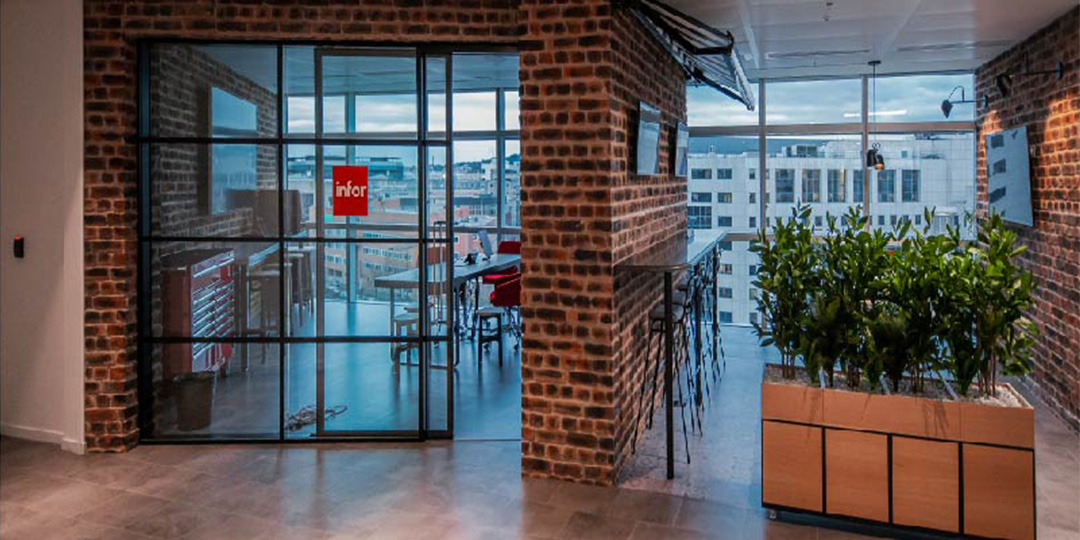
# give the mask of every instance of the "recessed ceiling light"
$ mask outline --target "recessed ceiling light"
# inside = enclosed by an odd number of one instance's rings
[[[766,58],[774,59],[795,58],[824,57],[863,54],[869,53],[870,49],[862,48],[864,49],[838,50],[806,51],[782,52],[769,52],[765,54]]]
[[[993,47],[1000,47],[1010,45],[1008,41],[998,40],[994,41],[959,42],[939,44],[917,45],[904,46],[895,49],[900,52],[928,52],[950,50],[962,50]]]

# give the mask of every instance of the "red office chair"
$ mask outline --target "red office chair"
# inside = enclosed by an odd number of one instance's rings
[[[507,277],[504,281],[498,283],[490,295],[489,299],[493,307],[501,307],[506,311],[508,319],[508,327],[515,337],[517,341],[516,347],[520,346],[521,338],[521,331],[520,316],[517,312],[521,304],[521,280],[520,273],[516,275]]]
[[[519,275],[519,269],[515,266],[499,273],[489,274],[482,276],[482,283],[488,285],[496,285],[508,279]],[[521,246],[521,241],[501,241],[498,246],[497,251],[498,254],[520,254]]]

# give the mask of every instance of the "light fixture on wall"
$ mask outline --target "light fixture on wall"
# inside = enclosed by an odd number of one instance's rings
[[[1013,74],[1007,72],[1000,74],[995,77],[995,84],[1002,98],[1008,97],[1011,93],[1014,76],[1018,77],[1044,75],[1053,74],[1057,80],[1063,79],[1066,69],[1065,62],[1058,62],[1053,70],[1029,71]]]
[[[881,151],[880,143],[875,142],[866,154],[866,166],[879,170],[884,169],[884,160]],[[876,123],[876,68],[882,62],[879,60],[873,60],[867,63],[872,67],[872,81],[873,85],[872,102],[872,122]]]
[[[967,100],[965,94],[965,89],[961,86],[956,86],[950,93],[948,97],[941,102],[941,110],[945,118],[949,118],[952,108],[956,104],[974,103],[974,100]],[[957,90],[960,90],[961,96],[959,100],[951,100]]]

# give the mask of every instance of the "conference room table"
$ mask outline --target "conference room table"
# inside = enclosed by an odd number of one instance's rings
[[[428,283],[436,288],[449,281],[451,288],[463,302],[466,298],[466,287],[469,283],[486,275],[499,273],[513,267],[520,265],[521,257],[517,254],[494,254],[488,258],[480,257],[473,265],[458,261],[453,264],[451,280],[446,280],[447,265],[443,263],[427,265]],[[420,289],[420,269],[417,268],[374,278],[374,287],[390,289],[390,323],[392,328],[395,309],[395,290],[400,289]],[[475,286],[473,292],[473,306],[479,308],[479,296],[480,286]],[[454,326],[455,342],[461,337],[461,325],[456,320]],[[457,362],[457,355],[455,355],[455,366]],[[475,328],[476,321],[471,322]]]

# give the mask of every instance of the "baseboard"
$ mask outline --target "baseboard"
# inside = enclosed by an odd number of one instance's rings
[[[65,436],[66,435],[59,431],[23,426],[15,425],[7,423],[0,423],[0,435],[21,439],[58,445],[65,451],[77,454],[84,454],[86,446],[84,441]]]

